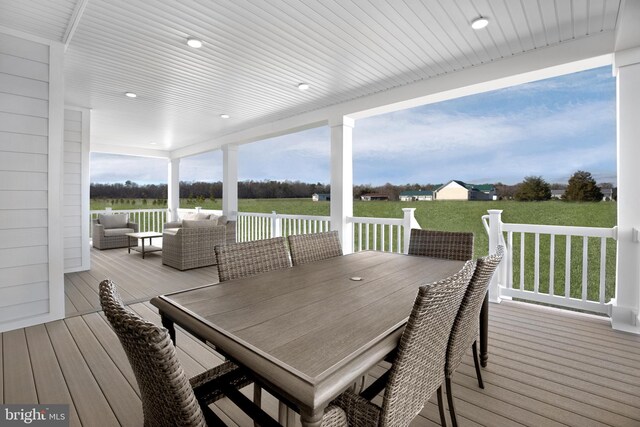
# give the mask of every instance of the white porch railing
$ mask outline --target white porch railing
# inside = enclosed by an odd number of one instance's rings
[[[330,230],[330,217],[326,216],[293,215],[283,214],[279,214],[274,211],[270,214],[240,212],[237,214],[236,235],[237,242],[241,242],[265,239],[275,237],[286,237],[290,235],[316,233]]]
[[[110,208],[106,208],[103,210],[90,210],[90,220],[97,219],[100,214],[129,214],[129,221],[139,224],[139,232],[145,232],[149,231],[162,232],[164,223],[167,222],[167,209],[143,209],[121,210],[113,210]],[[92,228],[90,225],[89,229],[90,237],[92,232]]]
[[[348,217],[347,222],[353,224],[352,251],[371,250],[406,253],[408,246],[410,228],[420,228],[414,216],[414,208],[404,208],[404,218],[393,219],[382,218]],[[291,215],[279,214],[274,211],[270,214],[238,212],[236,232],[238,242],[250,241],[283,236],[324,232],[330,230],[330,217],[326,216]]]
[[[607,283],[615,280],[615,265],[608,266],[607,247],[608,243],[617,239],[617,227],[607,228],[521,224],[505,223],[501,221],[501,211],[489,211],[491,215],[482,216],[483,224],[490,238],[490,252],[499,244],[505,246],[505,256],[492,282],[490,297],[492,301],[497,301],[501,298],[516,298],[605,314],[609,314],[611,294],[607,299]],[[492,229],[496,233],[492,237]]]

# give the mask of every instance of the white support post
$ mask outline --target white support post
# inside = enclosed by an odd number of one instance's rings
[[[238,146],[226,145],[222,147],[223,155],[223,215],[226,215],[229,220],[236,220],[238,211]]]
[[[640,302],[640,245],[634,238],[634,228],[640,228],[640,219],[637,214],[640,210],[640,170],[637,163],[640,158],[640,146],[637,139],[640,134],[640,65],[640,48],[633,51],[617,52],[615,56],[614,70],[617,74],[617,167],[618,189],[617,225],[618,229],[617,252],[616,293],[612,302],[611,319],[613,328],[630,332],[640,333],[640,322],[638,318]]]
[[[415,218],[415,208],[402,208],[403,214],[404,240],[404,244],[403,253],[408,254],[410,239],[411,229],[421,229],[420,225]]]
[[[179,168],[180,158],[169,159],[168,164],[168,206],[169,222],[174,222],[179,220],[178,216],[179,202]]]
[[[338,231],[344,254],[352,253],[353,225],[346,219],[353,216],[353,173],[352,150],[352,136],[354,124],[354,120],[348,117],[342,116],[330,120],[331,134],[331,177],[330,181],[331,189],[330,211],[331,229]]]
[[[280,222],[276,211],[272,211],[271,222],[271,236],[272,238],[277,237],[282,237],[282,233],[281,224]]]
[[[496,252],[497,248],[500,244],[500,235],[502,231],[501,223],[502,225],[501,216],[502,210],[488,210],[489,216],[489,253],[491,254]],[[489,302],[499,303],[501,302],[500,287],[504,286],[506,263],[503,259],[491,280],[489,288]]]

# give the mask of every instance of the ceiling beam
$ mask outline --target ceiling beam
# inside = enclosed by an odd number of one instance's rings
[[[95,153],[115,154],[144,157],[161,158],[169,159],[171,155],[170,151],[162,150],[149,149],[119,145],[102,144],[92,143],[90,145],[90,152]]]
[[[64,45],[64,51],[66,52],[73,36],[81,19],[88,2],[88,0],[78,0],[75,7],[72,15],[67,26],[65,33],[63,37],[62,42]]]

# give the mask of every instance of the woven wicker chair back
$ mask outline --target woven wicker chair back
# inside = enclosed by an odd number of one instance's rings
[[[127,355],[140,389],[145,426],[206,426],[204,416],[196,399],[189,381],[177,358],[175,348],[166,330],[146,321],[125,308],[114,283],[109,280],[105,280],[99,284],[99,293],[102,309],[119,339]]]
[[[478,259],[476,268],[468,287],[453,325],[448,345],[445,369],[446,376],[450,377],[460,364],[469,348],[476,340],[478,336],[479,326],[479,316],[482,306],[483,301],[490,283],[492,277],[503,256],[503,250],[502,246],[498,246],[496,253]]]
[[[452,232],[412,229],[410,236],[410,240],[408,254],[445,259],[464,261],[472,259],[474,250],[474,237],[473,233],[465,232]]]
[[[288,241],[293,265],[299,265],[307,263],[326,259],[343,255],[340,239],[337,231],[332,231],[328,232],[301,235],[288,235]]]
[[[475,262],[469,260],[458,273],[446,279],[420,287],[410,317],[400,340],[397,357],[391,369],[387,386],[385,390],[380,421],[380,426],[408,426],[431,396],[441,385],[444,379],[444,368],[446,351],[452,326],[475,267]]]
[[[216,246],[215,250],[218,266],[219,281],[222,282],[249,276],[274,270],[291,267],[291,263],[283,236],[276,238],[255,241],[238,243]]]

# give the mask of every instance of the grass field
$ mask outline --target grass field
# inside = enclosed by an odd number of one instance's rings
[[[423,202],[354,201],[354,217],[401,218],[403,207],[416,208],[415,215],[422,228],[449,231],[472,231],[475,236],[475,256],[482,256],[488,253],[488,238],[481,222],[481,216],[486,214],[488,209],[503,209],[502,220],[507,223],[516,223],[600,227],[613,227],[616,223],[616,204],[612,202],[584,203],[570,203],[559,201],[534,202],[498,201],[485,202],[475,201],[467,202],[453,201]],[[284,214],[317,215],[329,215],[329,202],[314,202],[309,199],[239,199],[239,212],[270,213],[274,211]],[[598,300],[600,245],[599,239],[590,238],[588,252],[589,265],[588,274],[588,299]],[[582,277],[582,238],[572,238],[571,293],[572,297],[580,297]],[[555,240],[555,252],[554,293],[564,295],[565,271],[565,237],[558,236]],[[548,292],[549,280],[549,237],[543,235],[540,239],[540,292]],[[607,244],[606,279],[606,302],[613,296],[615,284],[615,242],[610,239]],[[532,290],[534,277],[533,266],[534,238],[528,234],[525,240],[525,289]],[[140,199],[134,204],[113,204],[109,201],[91,200],[91,209],[96,211],[110,205],[115,209],[149,209],[167,207],[160,205],[153,205],[150,199],[145,206]],[[197,205],[207,209],[221,209],[221,201],[196,201],[182,199],[181,208],[192,208]],[[514,260],[519,260],[520,236],[514,234]],[[514,262],[514,286],[518,286],[520,279],[519,262]]]

